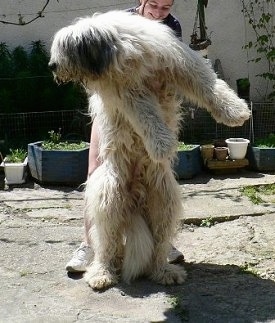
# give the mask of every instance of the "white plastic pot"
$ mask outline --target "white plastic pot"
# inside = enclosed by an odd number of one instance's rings
[[[26,180],[27,170],[28,157],[26,157],[23,163],[14,163],[6,162],[6,157],[1,164],[2,167],[4,167],[5,176],[5,180],[6,184],[10,185],[11,184],[20,184],[25,183]]]
[[[231,159],[244,159],[246,155],[248,144],[251,142],[247,139],[243,138],[228,138],[230,139],[226,139],[225,141],[228,147],[230,160]]]

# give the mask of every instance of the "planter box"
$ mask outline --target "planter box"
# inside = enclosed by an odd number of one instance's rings
[[[23,163],[12,163],[6,162],[6,157],[1,164],[2,167],[4,167],[5,176],[5,180],[6,184],[10,185],[13,184],[21,184],[25,183],[27,175],[27,170],[28,158],[26,157]]]
[[[261,171],[275,171],[275,148],[262,148],[250,146],[248,148],[247,157],[249,161],[249,165],[251,169]]]
[[[202,171],[202,159],[200,151],[200,145],[194,145],[194,148],[193,148],[189,150],[178,151],[178,158],[175,163],[174,168],[174,170],[176,174],[176,178],[179,179],[189,179],[196,175]]]
[[[28,144],[28,157],[30,173],[33,178],[42,183],[61,184],[67,185],[72,184],[80,184],[85,182],[87,178],[88,166],[89,145],[87,142],[87,147],[83,149],[66,151],[54,150],[45,150],[41,148],[42,141]]]

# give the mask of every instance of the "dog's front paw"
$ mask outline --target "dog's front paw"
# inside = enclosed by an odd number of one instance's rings
[[[108,270],[103,268],[98,269],[93,266],[92,264],[92,266],[88,268],[84,276],[84,277],[86,281],[90,286],[92,288],[95,290],[102,290],[107,288],[113,285],[117,284],[118,280],[117,276],[113,274]]]
[[[177,141],[174,135],[170,131],[166,131],[166,132],[161,133],[157,136],[155,140],[153,140],[147,148],[149,154],[152,159],[158,162],[166,159],[172,156],[176,150],[177,145]]]
[[[227,107],[223,114],[219,116],[219,121],[228,126],[233,127],[242,126],[246,120],[247,121],[250,117],[250,112],[248,108],[247,107],[246,103],[242,102],[242,100],[241,99],[239,105],[236,105],[234,109],[230,108],[232,107]]]
[[[170,264],[166,264],[166,265],[156,270],[152,275],[152,279],[158,283],[165,285],[180,284],[181,284],[186,280],[187,274],[185,270],[182,266],[178,265]]]
[[[227,84],[223,80],[217,79],[215,86],[215,96],[208,110],[216,121],[224,124],[231,127],[241,126],[249,119],[251,114],[248,106],[245,100],[239,98],[233,90],[229,88]]]

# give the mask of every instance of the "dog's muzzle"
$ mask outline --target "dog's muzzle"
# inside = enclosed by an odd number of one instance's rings
[[[54,81],[58,84],[63,84],[68,82],[70,80],[64,79],[66,78],[59,76],[61,75],[57,75],[58,69],[58,64],[54,62],[49,62],[48,67],[51,71],[53,75],[54,79]]]
[[[57,70],[57,64],[53,62],[52,64],[51,61],[48,65],[49,69],[53,72]]]

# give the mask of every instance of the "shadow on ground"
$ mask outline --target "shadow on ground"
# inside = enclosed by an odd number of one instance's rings
[[[245,169],[245,170],[240,169],[235,172],[223,174],[217,174],[213,172],[211,172],[207,170],[203,170],[203,172],[194,177],[190,179],[188,179],[180,180],[179,183],[180,185],[185,184],[207,184],[211,179],[212,178],[223,180],[232,179],[239,179],[240,177],[245,178],[249,178],[253,179],[254,178],[256,179],[263,178],[265,175],[261,173],[257,172],[250,171]]]
[[[145,279],[139,280],[129,285],[120,284],[118,287],[122,292],[134,298],[142,298],[159,293],[164,293],[168,296],[171,307],[172,308],[164,313],[167,322],[241,322],[265,322],[275,320],[275,281],[262,279],[250,273],[246,272],[237,266],[231,265],[221,265],[200,263],[198,264],[185,264],[188,274],[188,279],[183,285],[179,286],[164,287],[153,283]]]

